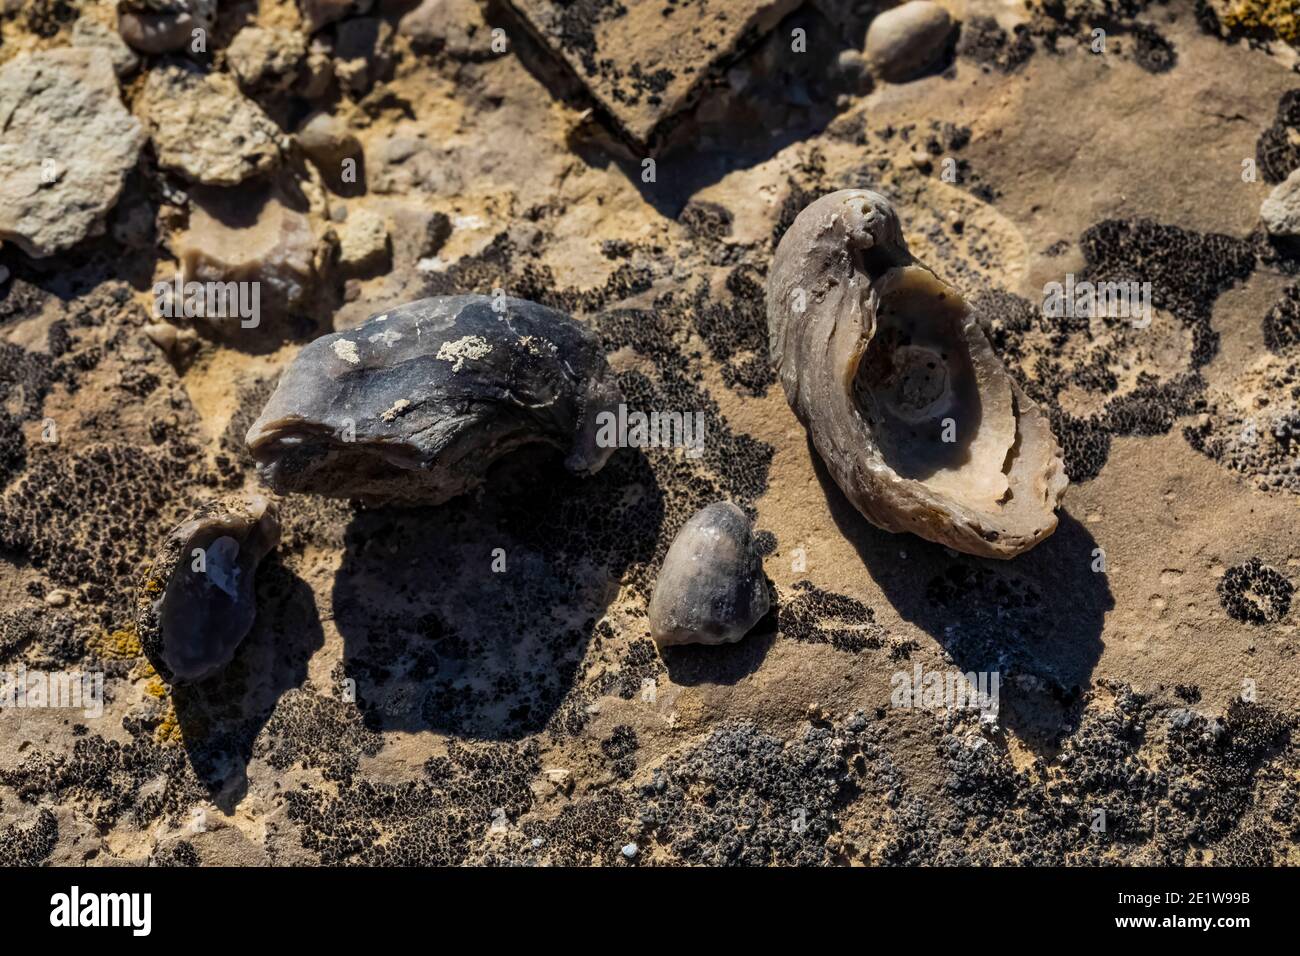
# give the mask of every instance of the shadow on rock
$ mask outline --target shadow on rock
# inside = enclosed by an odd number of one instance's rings
[[[174,687],[173,700],[184,743],[194,770],[218,806],[230,813],[248,790],[247,769],[255,740],[284,693],[305,683],[309,659],[324,644],[318,609],[311,588],[273,553],[263,561],[257,572],[258,616],[231,663],[223,671],[196,685]]]
[[[475,739],[518,739],[544,728],[575,683],[592,634],[618,590],[625,568],[652,557],[663,515],[662,495],[642,454],[619,451],[598,475],[580,479],[565,472],[556,454],[526,449],[497,464],[482,491],[431,508],[380,508],[358,512],[347,529],[344,556],[334,582],[332,609],[344,642],[344,673],[372,730],[437,731]]]
[[[837,526],[856,548],[872,576],[901,616],[934,638],[961,672],[999,673],[1000,688],[999,721],[1037,751],[1049,755],[1061,735],[1071,731],[1102,650],[1101,635],[1106,612],[1115,606],[1105,573],[1094,572],[1096,542],[1083,525],[1062,511],[1056,533],[1031,550],[1007,562],[963,555],[909,534],[893,534],[873,527],[846,499],[810,445],[809,449]]]
[[[585,163],[601,169],[615,164],[653,207],[670,218],[677,218],[693,195],[737,170],[759,166],[790,145],[821,133],[840,111],[837,99],[841,94],[866,91],[871,85],[864,68],[842,68],[837,58],[842,51],[860,51],[866,22],[845,28],[810,6],[797,9],[763,37],[739,37],[737,55],[712,75],[699,81],[693,105],[661,119],[647,144],[633,143],[604,105],[589,93],[582,79],[536,35],[504,1],[494,0],[488,5],[490,20],[510,28],[514,52],[533,77],[576,110],[591,109],[593,118],[570,133],[570,146]],[[646,164],[653,155],[654,169]]]
[[[684,686],[694,686],[703,684],[722,685],[733,685],[758,670],[776,640],[778,612],[776,590],[769,582],[772,607],[743,638],[734,643],[714,645],[696,644],[670,646],[662,649],[661,657],[673,683]]]

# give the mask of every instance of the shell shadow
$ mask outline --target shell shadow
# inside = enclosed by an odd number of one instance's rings
[[[1007,562],[962,555],[912,535],[895,534],[875,528],[849,503],[810,444],[815,470],[838,528],[852,542],[873,578],[902,618],[924,630],[942,647],[959,671],[997,673],[1000,681],[999,722],[1042,756],[1053,755],[1060,737],[1073,729],[1103,648],[1101,637],[1106,614],[1115,604],[1104,572],[1093,572],[1096,542],[1083,525],[1062,510],[1055,534],[1031,550]]]
[[[181,685],[173,688],[173,701],[191,766],[217,805],[229,814],[248,790],[247,765],[253,754],[254,742],[285,691],[304,685],[309,659],[325,642],[313,590],[282,562],[277,552],[265,557],[257,572],[256,587],[258,615],[231,663],[218,674],[195,685]]]
[[[556,454],[526,449],[495,465],[482,492],[428,508],[378,508],[357,512],[345,533],[345,554],[335,577],[332,595],[334,619],[344,643],[343,677],[371,730],[434,731],[483,740],[516,740],[545,728],[578,678],[588,645],[629,564],[651,558],[663,516],[662,497],[642,454],[622,450],[595,476],[578,479],[564,470]]]
[[[665,647],[659,652],[672,683],[682,686],[715,685],[734,685],[758,670],[778,637],[777,627],[779,608],[777,590],[768,579],[767,583],[771,602],[769,610],[742,639],[733,643],[716,645],[690,644]]]

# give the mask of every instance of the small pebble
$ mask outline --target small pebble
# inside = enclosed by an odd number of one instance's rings
[[[632,842],[622,847],[621,851],[624,857],[630,860],[634,858],[638,851],[638,847],[636,843]]]
[[[52,607],[62,607],[68,604],[71,597],[69,593],[63,590],[56,589],[47,593],[44,599],[46,604]]]

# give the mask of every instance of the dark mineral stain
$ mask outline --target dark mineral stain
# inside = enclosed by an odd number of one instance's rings
[[[337,794],[311,789],[288,791],[289,818],[301,829],[303,847],[317,854],[323,864],[335,865],[447,866],[465,863],[491,827],[507,825],[531,808],[533,800],[529,785],[541,768],[537,743],[530,741],[519,745],[497,744],[468,747],[451,740],[446,756],[426,760],[421,779],[400,783],[376,783],[363,779],[339,788]]]
[[[1089,366],[1072,366],[1053,356],[1026,352],[1025,338],[1033,330],[1045,331],[1058,349],[1072,336],[1091,336],[1088,317],[1048,317],[1032,302],[999,290],[982,291],[972,296],[972,307],[983,317],[993,345],[1023,389],[1047,410],[1054,432],[1063,449],[1067,474],[1076,482],[1096,478],[1108,457],[1111,438],[1117,435],[1154,435],[1168,433],[1178,417],[1202,410],[1205,383],[1199,371],[1218,351],[1218,335],[1210,324],[1214,302],[1222,292],[1251,275],[1257,263],[1251,243],[1221,234],[1203,234],[1146,220],[1107,220],[1086,230],[1079,240],[1087,265],[1076,282],[1151,282],[1151,308],[1168,311],[1193,335],[1189,368],[1162,380],[1142,374],[1132,392],[1112,397],[1100,413],[1082,419],[1061,409],[1061,394],[1072,385],[1094,392],[1114,393],[1119,385],[1107,369],[1123,359],[1111,349],[1098,350]]]
[[[118,443],[89,446],[73,453],[41,456],[6,492],[0,502],[0,548],[23,556],[61,585],[80,589],[88,603],[99,606],[106,622],[125,612],[144,561],[168,527],[166,515],[178,489],[187,489],[192,476],[185,451],[169,445],[160,452]]]
[[[1291,348],[1300,344],[1300,284],[1291,284],[1284,291],[1279,301],[1272,306],[1263,321],[1264,342],[1267,348],[1276,354],[1282,354]]]
[[[963,25],[956,50],[958,56],[979,63],[986,71],[993,70],[1003,74],[1013,73],[1026,63],[1034,52],[1034,45],[1028,29],[1025,25],[1017,25],[1010,36],[991,16],[973,16]]]
[[[1217,591],[1221,605],[1229,615],[1236,620],[1258,625],[1278,622],[1284,618],[1289,610],[1295,587],[1287,578],[1275,569],[1263,564],[1258,557],[1228,569],[1219,582]]]
[[[1280,98],[1273,124],[1259,136],[1256,146],[1256,155],[1259,171],[1267,183],[1281,183],[1300,163],[1300,142],[1293,140],[1291,130],[1300,129],[1300,89],[1287,91]]]
[[[795,594],[782,602],[778,613],[778,631],[780,636],[802,642],[829,644],[837,649],[854,653],[883,646],[886,631],[876,621],[872,608],[853,598],[821,589],[807,581],[797,581],[792,586]]]
[[[25,828],[15,824],[0,829],[0,859],[10,866],[38,866],[48,859],[56,847],[58,838],[57,819],[49,809],[43,807],[38,813],[34,822]]]

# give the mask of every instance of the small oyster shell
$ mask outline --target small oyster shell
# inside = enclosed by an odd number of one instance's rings
[[[207,504],[171,532],[143,578],[137,596],[137,629],[143,650],[157,672],[170,684],[200,681],[227,666],[256,618],[254,586],[257,565],[279,543],[280,529],[277,505],[262,494],[232,496]],[[195,554],[196,549],[203,551],[201,564]]]
[[[263,480],[280,492],[307,492],[379,502],[439,504],[478,485],[492,461],[527,443],[546,443],[566,451],[566,467],[578,474],[598,471],[615,449],[597,446],[597,417],[622,401],[596,335],[561,312],[524,300],[505,298],[500,313],[488,296],[462,295],[419,300],[370,318],[359,328],[322,337],[307,345],[293,361],[245,439]]]
[[[689,519],[675,537],[665,557],[649,605],[650,630],[658,647],[689,643],[718,644],[738,641],[769,611],[769,596],[760,557],[753,541],[751,523],[743,511],[732,502],[720,502],[706,506]]]
[[[869,521],[891,532],[908,531],[966,553],[997,558],[1012,558],[1049,536],[1058,523],[1055,512],[1067,484],[1060,451],[1046,417],[1009,376],[962,297],[910,254],[895,210],[883,196],[864,190],[841,190],[818,199],[801,212],[778,245],[767,289],[770,349],[788,399],[838,486]]]

